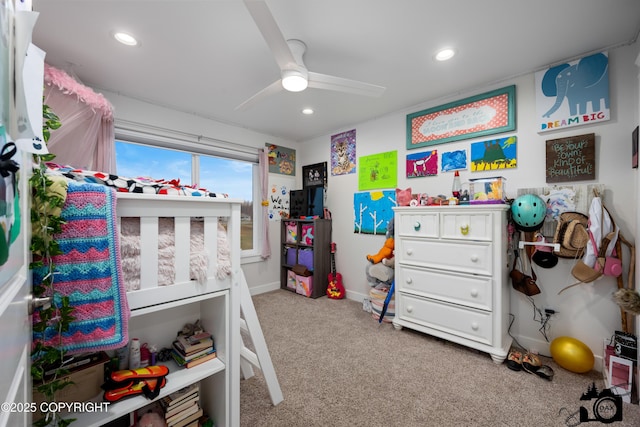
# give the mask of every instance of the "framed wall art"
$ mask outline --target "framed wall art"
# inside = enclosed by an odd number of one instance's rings
[[[546,182],[551,183],[575,181],[595,180],[596,159],[595,158],[595,134],[591,134],[579,135],[566,138],[554,139],[546,141]]]
[[[507,87],[407,115],[406,122],[406,141],[407,149],[411,149],[450,142],[465,139],[516,130],[515,107],[515,85]]]
[[[303,188],[316,187],[322,187],[326,186],[327,182],[327,162],[320,163],[304,166],[302,168]]]

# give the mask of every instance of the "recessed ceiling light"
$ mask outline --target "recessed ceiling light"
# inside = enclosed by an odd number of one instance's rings
[[[435,54],[434,58],[439,61],[445,61],[452,58],[456,53],[456,50],[452,48],[444,48],[446,49],[442,49]]]
[[[304,108],[301,112],[306,115],[310,115],[314,113],[314,110],[310,108]]]
[[[127,33],[121,32],[113,32],[113,37],[119,42],[128,46],[134,46],[138,45],[138,41],[131,35]]]

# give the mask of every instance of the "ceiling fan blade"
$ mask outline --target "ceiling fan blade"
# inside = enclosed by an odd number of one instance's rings
[[[243,0],[244,3],[273,54],[276,61],[281,70],[288,69],[297,65],[295,58],[273,16],[264,0]]]
[[[237,111],[244,111],[250,108],[259,101],[280,91],[283,90],[281,79],[277,80],[251,97],[239,105],[234,109]]]
[[[331,90],[373,97],[380,97],[386,89],[385,87],[344,78],[308,71],[308,86],[312,88]]]

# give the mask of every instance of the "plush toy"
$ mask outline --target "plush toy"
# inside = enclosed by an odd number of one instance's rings
[[[387,266],[382,263],[375,264],[367,264],[365,271],[368,283],[373,287],[377,287],[381,285],[389,286],[393,280],[394,276],[394,268]]]
[[[146,412],[141,418],[137,425],[139,427],[166,427],[167,425],[165,421],[161,415],[157,413],[153,412]]]
[[[393,218],[389,222],[387,228],[386,236],[387,238],[382,248],[378,252],[377,254],[371,255],[367,255],[367,260],[374,264],[380,263],[384,259],[388,259],[393,257],[394,253],[394,223]]]
[[[371,255],[367,255],[367,260],[374,264],[380,263],[383,259],[387,258],[391,258],[393,256],[394,246],[394,238],[387,238],[385,242],[383,247],[379,250],[377,254]]]

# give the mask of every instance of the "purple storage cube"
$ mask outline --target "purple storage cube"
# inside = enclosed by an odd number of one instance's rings
[[[295,265],[296,263],[296,249],[294,248],[287,248],[286,259],[286,263],[289,265]]]
[[[313,250],[311,249],[300,249],[298,252],[298,264],[301,264],[307,267],[308,270],[313,271]]]

